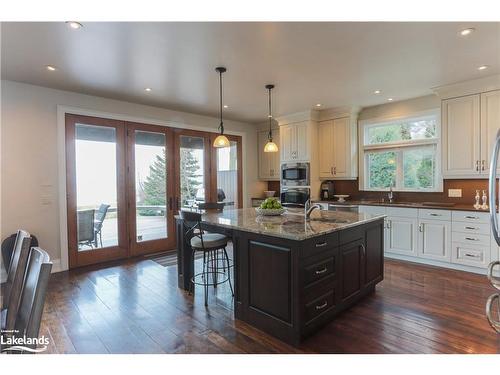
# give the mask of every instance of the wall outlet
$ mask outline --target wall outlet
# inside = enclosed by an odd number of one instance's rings
[[[462,197],[462,189],[448,189],[448,197],[458,197],[458,198]]]

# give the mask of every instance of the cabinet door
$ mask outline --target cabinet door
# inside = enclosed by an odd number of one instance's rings
[[[280,152],[275,152],[277,153],[269,153],[270,161],[270,179],[275,180],[279,180],[280,178]],[[273,140],[276,144],[278,146],[278,150],[282,149],[281,148],[280,143],[280,133],[279,129],[273,129]]]
[[[392,217],[386,217],[387,224],[386,229],[387,236],[386,237],[386,251],[392,253],[400,254],[410,256],[417,256],[417,250],[418,242],[417,238],[418,228],[418,219],[414,218]]]
[[[500,90],[497,90],[481,94],[481,174],[489,175],[489,170],[490,156],[491,156],[496,138],[497,133],[500,128]],[[500,172],[500,168],[498,168],[498,172]]]
[[[473,177],[479,173],[480,151],[480,99],[479,95],[472,95],[463,97],[445,100],[442,103],[443,137],[443,176],[468,176]]]
[[[294,161],[295,159],[296,148],[296,143],[295,130],[293,125],[285,125],[280,127],[280,129],[281,159],[283,162]]]
[[[268,131],[262,131],[258,133],[258,144],[259,166],[259,179],[267,179],[271,178],[271,163],[272,153],[264,153],[264,147],[268,140]]]
[[[419,257],[442,261],[451,262],[451,222],[446,221],[419,219],[419,251],[418,253]]]
[[[350,128],[349,130],[350,123],[350,119],[347,117],[333,120],[333,154],[334,177],[344,177],[348,176],[350,152],[350,145],[351,147],[349,136]]]
[[[319,170],[320,177],[328,178],[333,177],[334,156],[333,131],[333,121],[324,121],[319,123],[319,158],[320,172]]]
[[[362,267],[364,239],[360,239],[341,246],[339,250],[340,258],[341,275],[340,286],[340,294],[341,302],[344,303],[357,296],[361,290],[363,283],[362,277],[363,273]]]
[[[294,125],[296,141],[295,142],[296,148],[295,150],[296,160],[301,161],[310,161],[309,148],[309,126],[308,122],[304,122]]]
[[[376,223],[366,226],[364,256],[364,263],[363,267],[364,273],[364,286],[368,286],[371,284],[376,283],[382,280],[383,274],[384,243],[384,223],[382,220],[380,223]]]

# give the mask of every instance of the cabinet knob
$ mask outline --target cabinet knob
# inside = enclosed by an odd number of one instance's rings
[[[480,164],[479,160],[476,160],[476,171],[479,172],[479,164]]]
[[[482,160],[481,164],[481,168],[483,172],[485,169],[485,160]]]
[[[332,174],[336,175],[336,167],[334,167],[334,173]]]
[[[423,225],[424,224],[419,224],[418,228],[419,230],[419,232],[423,232],[423,228],[424,230]]]

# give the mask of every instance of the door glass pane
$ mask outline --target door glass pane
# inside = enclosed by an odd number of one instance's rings
[[[81,124],[76,124],[75,154],[76,170],[77,214],[77,225],[78,251],[84,251],[103,247],[118,246],[117,200],[117,169],[116,146],[116,128]]]
[[[193,136],[186,136],[180,135],[180,172],[181,204],[181,208],[192,207],[201,202],[205,202],[204,175],[204,138]]]
[[[225,148],[217,148],[217,201],[225,203],[224,209],[237,209],[239,204],[238,199],[238,169],[237,171],[238,161],[237,159],[238,155],[237,149],[238,145],[236,141],[230,141],[230,146]]]
[[[367,156],[369,171],[369,188],[375,189],[382,188],[389,188],[391,185],[395,187],[396,177],[396,153],[392,151],[387,152],[376,152],[368,153]]]
[[[166,143],[165,134],[141,131],[135,130],[135,179],[136,201],[136,241],[140,242],[164,238],[167,238],[166,201],[167,171],[166,148]]]

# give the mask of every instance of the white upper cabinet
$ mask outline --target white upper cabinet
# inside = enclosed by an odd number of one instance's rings
[[[327,179],[348,179],[357,177],[357,142],[356,121],[349,117],[345,117],[336,119],[319,122],[319,150],[320,178]]]
[[[477,176],[479,172],[480,162],[480,95],[470,95],[462,97],[444,100],[442,104],[443,170],[443,176],[467,177],[473,175]]]
[[[281,162],[299,162],[310,161],[310,151],[311,145],[309,122],[307,121],[297,123],[284,125],[280,126]]]
[[[500,90],[497,90],[481,94],[480,102],[481,100],[481,158],[482,161],[481,174],[489,174],[489,167],[490,159],[496,138],[497,133],[500,128]]]
[[[280,180],[280,152],[270,153],[264,152],[264,147],[268,140],[268,130],[264,131],[258,131],[258,144],[259,166],[259,179],[264,180]],[[279,129],[273,129],[272,132],[273,136],[273,140],[277,145],[279,150],[281,149],[280,144],[280,135]]]
[[[478,178],[489,173],[490,156],[496,135],[500,125],[500,90],[443,100],[442,105],[443,172],[444,178]]]

